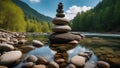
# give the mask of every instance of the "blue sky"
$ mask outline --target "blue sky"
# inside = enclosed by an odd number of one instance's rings
[[[84,11],[84,12],[96,6],[101,0],[21,0],[26,3],[31,7],[40,13],[45,14],[43,15],[49,16],[53,18],[55,17],[57,6],[59,2],[62,2],[64,4],[64,8],[66,16],[66,18],[70,19],[74,19],[73,18],[76,14],[78,12]]]

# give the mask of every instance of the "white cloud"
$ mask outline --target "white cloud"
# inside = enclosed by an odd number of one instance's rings
[[[69,10],[67,10],[65,14],[66,14],[66,18],[70,20],[74,18],[78,12],[82,13],[80,12],[86,12],[86,11],[91,9],[91,7],[89,7],[85,6],[81,7],[75,5],[71,7],[70,6]]]
[[[30,2],[37,3],[41,2],[39,1],[41,0],[30,0]]]

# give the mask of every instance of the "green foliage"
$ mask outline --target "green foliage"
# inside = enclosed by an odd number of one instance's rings
[[[120,20],[119,22],[120,18],[120,0],[103,0],[103,1],[99,3],[96,7],[86,12],[81,13],[81,15],[79,12],[73,20],[72,23],[72,27],[74,31],[92,31],[96,32],[100,31],[103,32],[108,31],[106,32],[114,31],[119,32],[120,30]]]
[[[40,21],[44,21],[51,22],[52,18],[48,17],[49,16],[44,16],[44,15],[39,13],[30,7],[25,3],[19,0],[13,0],[14,3],[20,7],[23,11],[26,17],[27,15],[27,18],[32,19],[36,19]]]
[[[24,20],[24,15],[21,9],[17,6],[10,0],[0,0],[0,6],[1,4],[0,9],[0,28],[3,28],[7,30],[16,31],[23,31],[24,32],[26,28],[26,24]]]

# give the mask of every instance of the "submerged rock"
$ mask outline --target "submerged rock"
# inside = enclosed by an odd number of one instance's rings
[[[52,61],[51,61],[48,66],[48,68],[59,68],[59,66],[56,62]]]
[[[75,56],[71,58],[70,61],[71,63],[79,67],[81,67],[85,65],[86,61],[85,62],[86,59],[84,57],[80,56]]]
[[[47,68],[46,65],[35,65],[31,68]]]
[[[32,68],[34,64],[33,62],[29,62],[25,63],[22,67],[23,68]]]
[[[36,62],[38,58],[36,56],[32,55],[28,56],[29,57],[25,60],[28,62]]]
[[[38,61],[37,59],[36,64],[42,64],[47,65],[49,61],[47,59],[43,57],[38,57]]]

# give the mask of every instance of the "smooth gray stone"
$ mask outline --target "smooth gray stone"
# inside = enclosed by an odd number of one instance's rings
[[[29,62],[36,62],[38,58],[36,56],[32,55],[31,55],[27,57],[26,61]]]
[[[70,60],[71,63],[79,67],[80,67],[84,66],[86,62],[85,61],[86,59],[84,57],[80,56],[75,55],[77,56],[72,57]]]
[[[11,51],[9,52],[8,52],[0,56],[0,64],[3,65],[8,65],[13,63],[20,59],[22,56],[22,52],[20,51]]]
[[[52,30],[54,32],[66,32],[71,31],[71,27],[67,25],[57,25],[53,27]]]
[[[9,44],[0,44],[0,50],[1,52],[6,51],[10,51],[14,49],[14,46]]]
[[[72,41],[77,40],[79,42],[81,40],[81,36],[72,34],[70,33],[54,33],[50,35],[49,38],[51,44],[66,44]]]
[[[40,47],[44,45],[43,43],[37,40],[33,40],[32,43],[32,45],[36,47]]]
[[[59,66],[56,62],[52,61],[51,61],[48,66],[48,68],[59,68]]]
[[[61,18],[58,17],[54,18],[52,22],[54,23],[52,24],[61,25],[68,25],[69,21],[65,18]]]

